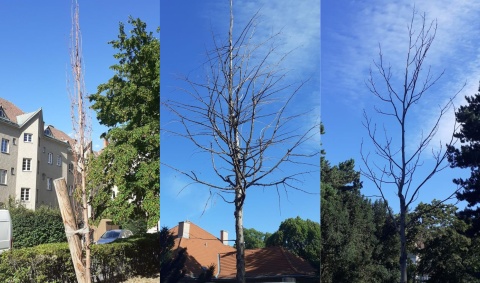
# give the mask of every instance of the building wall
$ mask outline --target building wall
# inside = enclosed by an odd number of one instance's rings
[[[53,184],[53,180],[64,177],[68,187],[73,184],[73,174],[68,175],[68,164],[72,161],[68,158],[69,152],[69,145],[65,142],[54,139],[44,135],[41,139],[41,144],[39,152],[39,176],[37,183],[37,199],[36,206],[47,205],[53,207],[58,207],[58,202]],[[52,185],[49,189],[48,183],[50,179]],[[57,160],[60,156],[60,163],[58,166]],[[49,154],[51,154],[51,164],[49,161]]]
[[[4,153],[0,152],[0,169],[7,170],[7,185],[0,184],[0,202],[7,203],[9,196],[15,196],[16,180],[16,176],[18,169],[17,165],[18,151],[19,131],[18,127],[7,122],[0,121],[0,144],[3,138],[9,140],[9,148],[8,153]]]
[[[58,202],[53,184],[53,180],[64,177],[67,183],[67,188],[73,188],[74,178],[73,173],[69,173],[69,164],[73,162],[71,149],[67,142],[58,140],[44,134],[43,110],[39,110],[22,125],[14,124],[7,121],[0,120],[0,146],[2,138],[9,139],[9,153],[3,153],[0,151],[0,169],[7,170],[7,185],[0,184],[0,203],[6,203],[10,197],[23,204],[26,208],[34,210],[38,208],[42,205],[47,205],[53,207],[58,207]],[[24,159],[30,159],[30,166],[29,170],[23,170]],[[26,195],[22,193],[22,189],[28,189],[28,200],[22,199]],[[25,134],[31,134],[31,141],[25,141],[24,139]],[[47,183],[50,177],[52,181],[52,186],[49,191]],[[48,163],[48,153],[52,153],[52,163]],[[57,158],[61,156],[61,163],[57,166]],[[16,140],[14,145],[13,141],[14,137]]]
[[[37,180],[39,172],[38,168],[39,162],[38,149],[40,145],[40,135],[43,135],[43,125],[42,112],[40,111],[36,115],[27,122],[20,130],[20,135],[18,143],[17,173],[16,193],[15,199],[24,204],[26,208],[35,209],[37,198]],[[21,200],[22,189],[29,189],[29,200]],[[24,159],[30,159],[30,170],[23,170],[23,163]],[[31,134],[32,137],[30,142],[24,140],[26,134]]]

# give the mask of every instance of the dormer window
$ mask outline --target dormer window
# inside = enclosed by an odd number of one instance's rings
[[[52,133],[48,127],[44,132],[45,135],[52,137],[53,136]]]
[[[1,106],[0,107],[0,118],[7,118],[5,112]]]

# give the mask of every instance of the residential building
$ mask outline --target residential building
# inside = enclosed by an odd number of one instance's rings
[[[219,239],[190,221],[184,221],[169,230],[176,236],[174,249],[186,248],[187,258],[185,265],[186,277],[181,280],[186,282],[193,281],[201,274],[202,270],[213,264],[215,265],[214,282],[234,282],[236,275],[236,249],[229,245],[228,232],[221,230]],[[285,249],[281,247],[269,247],[258,249],[249,249],[245,250],[246,276],[246,282],[318,282],[319,278],[315,275],[315,270],[309,263]]]
[[[26,113],[7,100],[0,98],[0,139],[1,143],[0,154],[0,202],[7,203],[10,196],[20,202],[27,208],[34,210],[43,205],[58,207],[58,203],[53,185],[53,180],[64,177],[67,183],[68,190],[73,190],[74,186],[72,145],[74,141],[68,135],[51,125],[44,126],[43,113],[41,108],[33,112]]]

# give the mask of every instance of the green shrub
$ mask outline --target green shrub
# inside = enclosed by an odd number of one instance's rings
[[[108,244],[91,246],[91,259],[92,263],[91,270],[93,276],[101,276],[103,282],[119,282],[133,276],[139,275],[145,277],[157,276],[159,269],[159,233],[154,234],[147,234],[124,239]],[[69,248],[67,243],[57,243],[53,244],[46,244],[28,248],[17,249],[13,249],[0,255],[0,282],[76,282],[75,272],[71,259]]]
[[[11,206],[9,209],[12,220],[13,236],[14,240],[13,247],[18,248],[33,247],[41,244],[66,242],[65,230],[60,210],[47,207],[41,207],[35,211],[27,209],[20,205],[16,206]]]
[[[0,259],[0,282],[76,282],[74,268],[71,259],[69,248],[67,243],[58,243],[54,244],[47,244],[29,248],[19,249],[14,249],[8,252],[2,253]]]

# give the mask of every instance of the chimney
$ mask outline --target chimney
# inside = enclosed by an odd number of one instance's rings
[[[107,139],[105,137],[103,140],[103,148],[107,147],[109,143]]]
[[[228,231],[222,230],[220,232],[220,239],[224,245],[228,245]]]
[[[190,227],[190,223],[188,220],[186,221],[179,222],[178,237],[179,238],[187,238],[188,240],[189,236]]]

